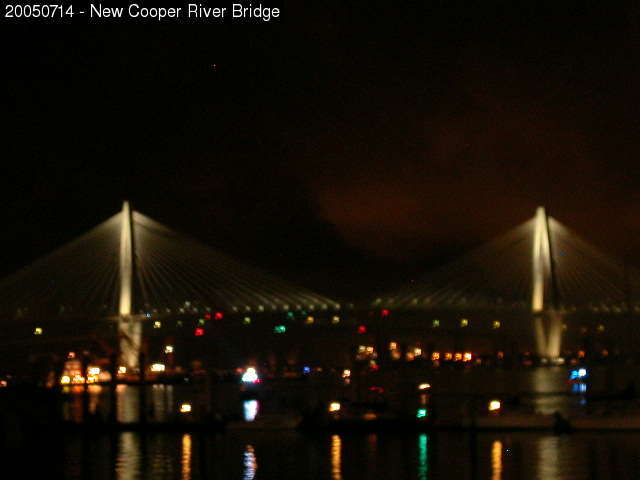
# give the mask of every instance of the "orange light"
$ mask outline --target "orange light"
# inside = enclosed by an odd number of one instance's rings
[[[472,353],[470,352],[465,352],[463,355],[463,361],[466,362],[471,361],[472,357]]]
[[[440,358],[440,353],[436,351],[434,352],[433,352],[431,356],[432,360],[439,360]]]
[[[446,352],[445,355],[444,359],[448,361],[452,360],[453,356],[451,352]]]
[[[462,353],[456,352],[454,357],[454,361],[461,361],[462,359]]]
[[[585,356],[585,352],[584,350],[580,350],[578,353],[578,357],[580,358],[584,358]]]

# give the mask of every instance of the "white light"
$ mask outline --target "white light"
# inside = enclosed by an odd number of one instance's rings
[[[418,385],[418,389],[421,390],[426,390],[431,388],[431,385],[428,383],[422,383]]]
[[[67,384],[71,383],[71,379],[70,376],[66,375],[63,375],[60,380],[60,383],[63,384]]]
[[[257,400],[253,399],[254,400],[247,400],[243,402],[244,417],[245,421],[250,422],[254,421],[258,413],[258,409],[259,405]]]
[[[150,368],[152,372],[164,372],[165,370],[165,365],[161,363],[153,363]]]
[[[242,382],[247,383],[258,383],[259,381],[259,377],[254,367],[248,367],[242,376]]]
[[[334,413],[339,412],[341,408],[341,404],[338,402],[331,402],[329,405],[329,411],[330,413]]]
[[[125,374],[127,371],[127,367],[123,366],[119,366],[118,371],[119,374]]]
[[[192,410],[192,405],[189,403],[182,403],[180,406],[180,413],[190,413]]]
[[[173,345],[166,345],[164,351],[167,354],[173,353],[174,352],[174,348]]]
[[[101,370],[99,367],[89,367],[88,370],[88,374],[94,376],[96,376],[100,374]]]
[[[489,402],[488,409],[490,411],[496,411],[500,410],[501,406],[501,402],[498,400],[492,400]]]

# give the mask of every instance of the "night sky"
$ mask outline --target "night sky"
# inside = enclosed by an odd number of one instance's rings
[[[3,26],[3,156],[0,210],[3,224],[1,274],[9,273],[116,213],[126,197],[135,209],[255,265],[334,297],[363,298],[407,281],[420,272],[501,233],[532,216],[537,205],[545,204],[551,214],[598,246],[637,264],[640,247],[640,86],[640,9],[635,2],[524,2],[402,2],[286,1],[281,22],[263,25],[143,25]]]

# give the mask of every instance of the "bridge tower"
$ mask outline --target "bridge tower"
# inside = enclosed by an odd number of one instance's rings
[[[537,355],[553,359],[559,357],[561,348],[562,326],[562,317],[558,310],[558,298],[551,237],[549,226],[549,220],[544,207],[537,207],[534,223],[532,260],[532,287],[531,306],[533,315]]]
[[[130,370],[135,371],[139,368],[138,361],[142,337],[142,325],[140,319],[132,314],[133,295],[134,259],[134,244],[132,214],[128,200],[124,201],[121,215],[120,238],[119,267],[119,300],[118,333],[120,340],[120,354],[122,363]]]

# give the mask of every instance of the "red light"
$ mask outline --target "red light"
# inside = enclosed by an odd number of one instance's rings
[[[385,317],[389,316],[390,312],[388,309],[383,309],[381,312],[381,316]]]
[[[366,326],[362,325],[359,325],[358,328],[358,332],[359,334],[363,334],[366,333],[367,329]]]
[[[221,312],[215,312],[214,317],[217,320],[219,320],[223,318],[223,313]]]
[[[208,314],[208,313],[204,315],[204,318],[208,320],[212,319],[211,318],[211,314]]]
[[[196,336],[203,336],[205,332],[203,328],[196,328],[194,334]]]
[[[371,386],[369,390],[373,392],[382,393],[384,393],[384,388],[377,386]]]
[[[370,368],[372,371],[378,371],[380,369],[379,365],[375,364],[376,365],[371,365]]]

